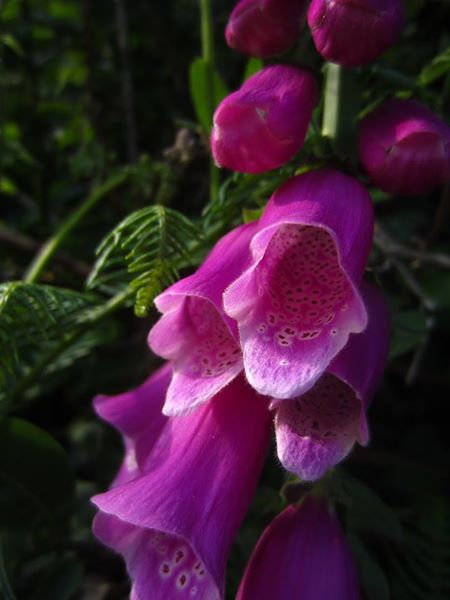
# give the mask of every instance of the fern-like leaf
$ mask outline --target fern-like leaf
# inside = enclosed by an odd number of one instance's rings
[[[10,391],[30,372],[44,354],[48,353],[79,327],[87,314],[99,305],[99,300],[93,295],[51,286],[18,282],[10,282],[0,285],[0,403],[4,403],[7,399]],[[76,359],[90,351],[93,346],[106,340],[104,332],[101,328],[80,338],[72,348],[67,348],[60,354],[56,354],[53,361],[46,365],[46,371],[54,371],[69,365]]]
[[[182,266],[192,264],[190,249],[192,244],[200,238],[200,231],[187,217],[172,209],[157,204],[139,210],[126,217],[103,241],[97,250],[98,258],[87,284],[89,289],[99,289],[113,294],[128,286],[135,291],[135,311],[138,316],[146,316],[155,296],[178,278],[178,269]]]

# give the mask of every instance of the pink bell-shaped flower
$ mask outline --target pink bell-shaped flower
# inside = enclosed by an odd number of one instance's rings
[[[278,455],[284,467],[304,480],[316,480],[348,455],[356,441],[366,446],[369,438],[366,411],[383,373],[388,354],[390,323],[389,311],[386,302],[380,292],[373,286],[363,282],[361,292],[369,316],[368,325],[363,333],[351,335],[347,344],[329,366],[326,372],[306,394],[295,400],[274,401],[272,405],[277,406],[275,421]]]
[[[356,565],[345,537],[336,516],[327,505],[325,500],[308,495],[300,505],[290,505],[270,523],[261,536],[252,554],[242,579],[236,600],[359,600],[360,594]]]
[[[265,399],[258,396],[240,376],[209,403],[188,416],[172,418],[165,417],[160,413],[171,375],[169,366],[165,366],[134,391],[114,397],[101,397],[94,402],[97,412],[124,435],[126,453],[122,466],[110,490],[92,498],[99,511],[94,522],[94,533],[101,541],[124,557],[132,583],[131,600],[222,600],[223,594],[226,562],[232,542],[250,502],[265,458],[270,430],[270,416]]]
[[[263,69],[245,81],[241,88],[228,96],[220,103],[214,115],[211,142],[213,157],[219,167],[225,167],[240,172],[256,174],[280,167],[294,157],[301,150],[318,94],[315,78],[308,72],[295,67],[283,65],[274,65]]]
[[[358,67],[371,62],[396,42],[402,30],[405,20],[403,0],[312,0],[309,8],[307,17],[315,45],[319,53],[328,61],[347,67]]]
[[[395,99],[382,104],[363,119],[359,127],[358,146],[360,160],[368,175],[379,188],[393,195],[413,196],[429,193],[432,189],[450,181],[450,128],[428,108],[414,101]]]
[[[358,290],[371,246],[373,230],[373,210],[369,194],[358,181],[337,171],[325,169],[310,172],[293,178],[281,186],[270,199],[260,219],[258,230],[251,242],[252,262],[245,272],[227,288],[224,294],[224,311],[238,322],[245,371],[248,381],[259,393],[281,399],[296,398],[311,389],[346,343],[350,334],[363,332],[367,324],[366,310]]]
[[[168,415],[184,414],[207,401],[232,380],[242,369],[242,358],[239,343],[236,323],[222,312],[222,292],[249,266],[251,258],[249,244],[257,226],[256,222],[236,228],[221,239],[214,247],[204,262],[194,274],[178,281],[167,289],[155,299],[155,305],[164,314],[150,331],[148,340],[152,351],[173,363],[173,377],[168,390],[164,413]]]
[[[250,56],[265,58],[285,52],[295,43],[304,24],[304,19],[307,1],[303,0],[240,0],[233,9],[226,27],[225,34],[228,45],[237,51]]]

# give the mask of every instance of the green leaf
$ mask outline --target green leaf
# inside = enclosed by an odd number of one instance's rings
[[[45,285],[11,282],[0,285],[0,407],[8,398],[9,394],[33,368],[43,354],[49,352],[70,334],[78,328],[89,310],[99,306],[99,300],[95,295]],[[49,371],[68,366],[76,359],[90,351],[95,345],[111,338],[111,328],[102,327],[90,332],[78,340],[76,346],[67,349],[64,353],[56,355],[49,366]],[[45,379],[46,370],[40,374],[41,381]]]
[[[450,48],[447,48],[445,51],[435,57],[430,64],[423,68],[418,78],[418,83],[425,86],[434,82],[434,81],[450,72]]]
[[[358,564],[358,569],[361,582],[368,600],[390,600],[391,596],[388,581],[384,572],[378,563],[372,557],[358,537],[353,535],[349,537],[349,542]]]
[[[397,542],[402,539],[403,534],[399,519],[392,509],[372,490],[363,483],[342,470],[339,474],[345,489],[351,500],[351,504],[349,508],[347,521],[349,530],[359,533],[362,532],[369,532],[386,537]]]
[[[197,118],[202,127],[205,132],[209,132],[212,125],[212,115],[215,108],[228,93],[227,87],[217,72],[210,74],[211,66],[204,58],[197,58],[191,64],[189,73],[190,89],[191,99],[193,103]],[[212,99],[211,92],[209,88],[209,81],[211,77],[213,82]]]
[[[7,33],[0,33],[0,43],[8,47],[19,56],[23,57],[25,54],[23,49],[19,43],[11,34]]]
[[[137,211],[128,216],[104,239],[97,251],[98,258],[88,281],[88,287],[109,290],[129,286],[136,292],[135,311],[138,316],[146,316],[156,295],[178,278],[178,267],[191,264],[190,244],[200,238],[200,231],[187,217],[172,209],[158,205],[153,205]]]
[[[394,600],[443,600],[450,597],[450,512],[447,497],[437,497],[426,503],[419,512],[412,515],[405,524],[405,536],[403,544],[396,546],[389,546],[388,561],[393,573],[391,580]]]
[[[243,78],[243,82],[263,68],[264,64],[262,60],[258,58],[252,57],[247,61],[244,72]]]
[[[427,317],[423,310],[412,310],[408,311],[403,311],[394,315],[392,322],[392,337],[390,347],[389,358],[392,359],[402,355],[414,349],[422,343],[427,333]]]
[[[244,224],[245,223],[249,223],[258,220],[261,215],[263,211],[263,208],[252,209],[244,208],[242,211]]]
[[[0,526],[4,528],[13,527],[28,527],[33,523],[43,520],[49,525],[56,526],[58,518],[65,514],[70,504],[74,488],[74,477],[63,449],[51,436],[41,429],[23,420],[15,419],[5,419],[0,422],[0,479],[1,483],[0,502]]]

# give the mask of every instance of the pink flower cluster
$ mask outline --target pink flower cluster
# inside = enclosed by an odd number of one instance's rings
[[[274,56],[287,51],[297,40],[304,25],[306,10],[308,24],[317,50],[328,61],[350,67],[357,67],[371,62],[396,42],[403,28],[405,19],[403,0],[312,0],[309,6],[305,0],[240,0],[232,12],[226,28],[226,40],[231,48],[248,55],[263,58]]]
[[[161,316],[149,333],[149,346],[167,363],[137,389],[114,397],[96,397],[95,411],[123,435],[125,450],[124,460],[110,490],[92,499],[99,510],[93,528],[98,538],[124,557],[132,581],[131,600],[223,599],[226,562],[233,541],[250,502],[267,452],[273,422],[279,462],[304,481],[316,481],[348,455],[355,443],[368,444],[367,410],[384,370],[389,343],[389,311],[379,290],[363,280],[373,236],[373,209],[368,191],[354,178],[327,167],[293,177],[275,191],[258,220],[237,227],[220,239],[195,273],[176,282],[154,300]],[[360,596],[355,564],[337,519],[327,501],[312,492],[299,504],[289,506],[265,529],[246,568],[236,600],[357,600]],[[221,103],[214,116],[211,144],[216,163],[242,172],[259,173],[284,165],[301,149],[319,92],[312,74],[292,66],[274,65],[261,70]],[[362,164],[375,183],[390,193],[408,194],[427,191],[449,179],[449,130],[427,109],[411,101],[392,101],[367,116],[360,125],[359,150]],[[397,38],[403,22],[402,2],[381,0],[313,0],[307,15],[316,46],[327,59],[353,66],[372,60]],[[225,31],[230,45],[244,52],[263,57],[285,51],[297,38],[306,7],[300,0],[242,0],[235,8]],[[354,46],[350,54],[344,40],[351,36]]]
[[[230,547],[253,494],[267,450],[272,420],[275,426],[278,456],[284,467],[305,480],[317,480],[349,453],[355,442],[368,443],[366,411],[382,373],[387,354],[389,318],[385,302],[375,287],[361,281],[372,240],[373,214],[370,198],[361,183],[334,170],[323,169],[292,178],[273,194],[259,220],[236,228],[220,240],[196,272],[174,284],[154,300],[162,315],[149,333],[150,348],[169,362],[138,389],[112,398],[100,397],[94,402],[97,412],[124,435],[126,453],[122,467],[110,490],[93,498],[99,510],[93,530],[103,542],[123,555],[133,582],[132,599],[187,597],[208,600],[223,598],[225,566]],[[314,529],[314,544],[308,555],[312,566],[327,561],[335,574],[333,589],[342,590],[340,598],[351,598],[348,586],[357,594],[355,569],[338,524],[324,503],[310,498],[300,507],[288,507],[264,533],[244,576],[238,599],[272,598],[268,592],[285,577],[280,557],[305,544]],[[259,566],[275,556],[280,566],[269,586]],[[294,587],[308,586],[309,569],[296,573]],[[326,539],[335,540],[332,553],[324,550]],[[286,527],[293,539],[283,541]]]

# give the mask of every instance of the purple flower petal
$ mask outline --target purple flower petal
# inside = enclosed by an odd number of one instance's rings
[[[360,600],[359,585],[355,562],[343,533],[335,515],[331,513],[325,502],[321,499],[308,496],[301,504],[289,506],[270,523],[259,540],[247,566],[237,596],[235,600]]]
[[[242,369],[242,357],[238,342],[236,323],[222,312],[222,295],[227,286],[240,275],[250,262],[249,242],[257,227],[255,222],[236,228],[220,240],[200,267],[194,274],[175,283],[155,299],[155,305],[164,314],[151,330],[148,338],[151,349],[164,358],[172,361],[174,374],[169,387],[163,411],[169,416],[184,414],[207,401],[232,380]]]
[[[279,167],[291,159],[302,147],[314,106],[317,100],[317,86],[314,78],[309,72],[285,65],[274,65],[263,69],[245,81],[239,90],[226,97],[216,109],[211,136],[212,152],[217,165],[246,173],[259,173]]]
[[[151,450],[143,462],[138,475],[123,484],[116,485],[106,493],[95,496],[93,501],[101,512],[94,525],[94,531],[102,541],[123,554],[133,581],[133,597],[140,600],[176,599],[182,591],[186,597],[209,600],[222,598],[226,561],[232,541],[251,499],[265,456],[270,428],[270,416],[265,399],[258,396],[246,383],[243,377],[238,377],[209,403],[188,416],[169,418],[163,433],[165,452]]]
[[[356,441],[366,445],[369,437],[366,415],[368,405],[382,376],[388,353],[389,339],[389,313],[385,300],[377,289],[364,283],[361,290],[369,315],[369,324],[363,333],[351,336],[347,344],[313,388],[296,400],[274,401],[273,405],[277,406],[275,422],[278,455],[283,466],[304,480],[317,480],[328,470],[346,457]]]
[[[307,3],[303,0],[240,0],[233,9],[226,27],[226,38],[228,45],[237,51],[252,56],[266,58],[287,51],[296,41],[304,24],[304,16]]]
[[[405,19],[403,0],[312,0],[308,12],[308,22],[316,48],[321,55],[328,61],[348,67],[357,67],[371,62],[396,42],[404,25]]]
[[[368,174],[377,186],[388,193],[412,196],[428,193],[434,188],[450,181],[450,128],[428,108],[414,101],[396,99],[384,103],[365,117],[359,126],[358,145],[360,159]]]
[[[224,310],[238,322],[246,376],[253,387],[260,393],[281,399],[299,396],[309,390],[324,372],[331,361],[345,345],[350,334],[363,331],[367,323],[366,311],[357,289],[369,253],[373,230],[373,213],[370,198],[365,189],[355,180],[332,170],[322,170],[295,177],[282,186],[271,198],[260,220],[259,230],[252,240],[253,264],[224,292]]]

